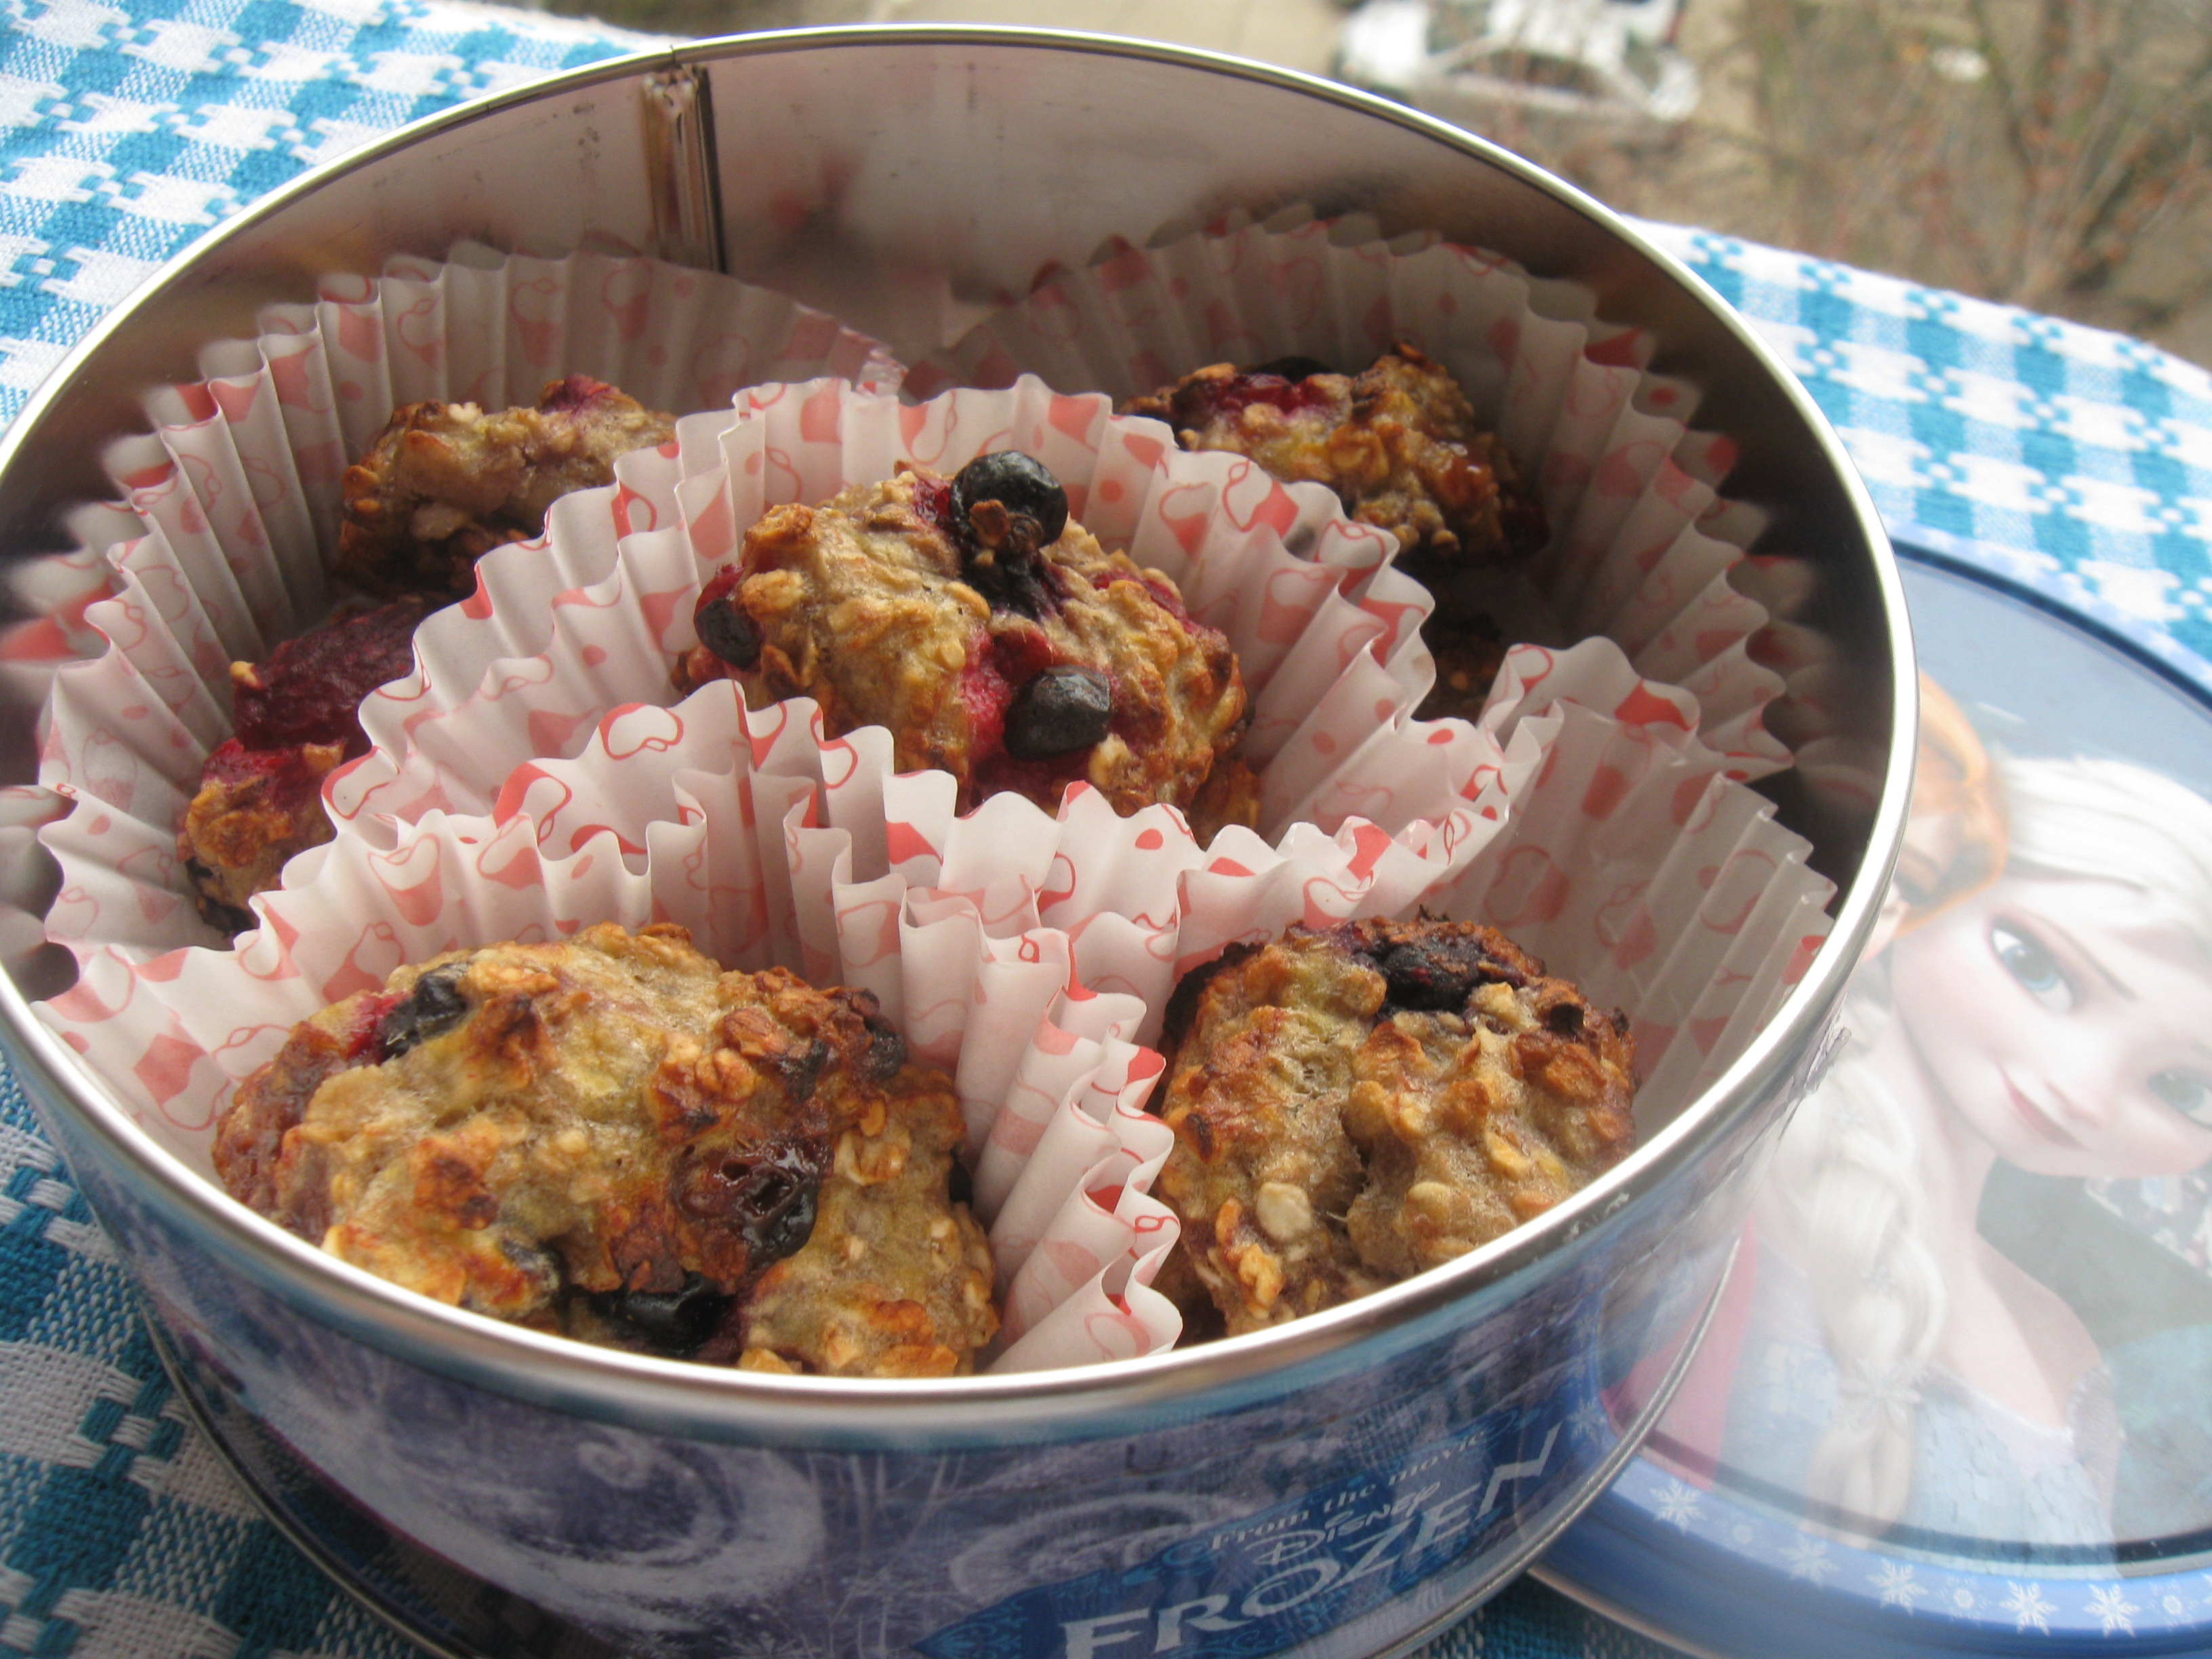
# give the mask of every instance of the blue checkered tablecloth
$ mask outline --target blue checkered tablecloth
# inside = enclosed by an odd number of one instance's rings
[[[128,11],[91,0],[0,0],[0,421],[11,417],[70,345],[156,265],[209,226],[349,144],[475,95],[651,43],[617,31],[517,12],[408,0],[134,0]],[[2212,656],[2212,375],[2135,341],[1701,232],[1650,228],[1749,317],[1802,378],[1847,444],[1894,532],[1927,545],[1964,551],[2129,629]],[[0,1654],[48,1659],[408,1659],[418,1650],[380,1626],[277,1536],[185,1424],[131,1306],[121,1268],[4,1070],[0,1070]],[[1431,1659],[1657,1658],[1664,1650],[1526,1583],[1434,1644]]]

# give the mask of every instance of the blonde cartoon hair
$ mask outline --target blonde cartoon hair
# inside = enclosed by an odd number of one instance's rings
[[[1810,1459],[1806,1495],[1863,1522],[1885,1527],[1902,1516],[1911,1500],[1921,1390],[1950,1311],[1940,1267],[1925,1241],[1927,1201],[1918,1168],[1918,1134],[1911,1114],[1870,1060],[1891,1014],[1885,975],[1863,969],[1846,1000],[1850,1045],[1820,1090],[1803,1102],[1779,1145],[1765,1202],[1779,1205],[1800,1239],[1814,1304],[1838,1375],[1838,1405]],[[2032,759],[1989,754],[1953,701],[1923,678],[1923,725],[1912,813],[1894,890],[1899,939],[2008,872],[2116,882],[2160,894],[2212,960],[2212,802],[2172,779],[2128,763],[2086,757]]]
[[[2006,827],[1991,781],[1992,759],[1962,710],[1935,681],[1920,677],[1921,714],[1913,792],[1905,838],[1894,878],[1894,896],[1905,908],[1898,931],[1910,931],[1993,880],[2005,863]]]

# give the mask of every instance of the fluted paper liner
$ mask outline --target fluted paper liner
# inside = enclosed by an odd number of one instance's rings
[[[887,477],[902,459],[952,471],[986,449],[1015,447],[1040,458],[1067,489],[1071,514],[1107,544],[1175,579],[1192,614],[1225,632],[1240,656],[1253,711],[1241,751],[1261,777],[1261,823],[1272,836],[1302,821],[1333,832],[1356,811],[1394,833],[1421,817],[1444,827],[1481,793],[1481,769],[1494,759],[1466,722],[1415,722],[1410,714],[1430,682],[1417,624],[1431,605],[1425,592],[1392,568],[1393,539],[1346,520],[1329,492],[1309,485],[1285,489],[1243,457],[1182,454],[1158,422],[1113,416],[1102,397],[1058,397],[1031,380],[1005,392],[959,392],[915,407],[836,382],[755,390],[736,422],[711,430],[681,423],[678,462],[659,480],[626,473],[618,540],[597,511],[578,514],[579,531],[598,536],[609,570],[604,580],[562,592],[547,568],[508,562],[485,567],[481,601],[431,619],[417,635],[422,672],[371,696],[362,714],[376,750],[333,778],[325,795],[336,814],[374,836],[379,817],[405,823],[429,808],[484,811],[514,760],[569,753],[600,711],[625,703],[671,702],[670,664],[696,641],[690,613],[703,581],[738,550],[744,529],[775,504],[821,500],[850,483]],[[683,529],[637,530],[675,515]],[[574,552],[563,568],[589,568],[592,557]]]
[[[1148,1288],[1174,1224],[1147,1192],[1168,1141],[1139,1106],[1159,1065],[1145,1048],[1176,971],[1289,924],[1429,909],[1495,923],[1634,1018],[1646,1079],[1637,1115],[1648,1133],[1718,1074],[1803,971],[1825,931],[1827,889],[1764,801],[1730,780],[1772,767],[1769,738],[1717,750],[1735,728],[1600,640],[1563,653],[1516,649],[1480,723],[1411,721],[1430,668],[1416,633],[1427,597],[1390,567],[1391,538],[1346,523],[1325,489],[1278,485],[1237,457],[1183,457],[1157,423],[1109,418],[1101,398],[1055,396],[1036,383],[906,407],[845,385],[764,386],[730,415],[687,418],[672,450],[628,457],[616,487],[560,502],[546,539],[489,555],[475,598],[431,619],[417,637],[418,672],[363,708],[377,750],[331,781],[338,842],[297,860],[236,951],[174,948],[207,941],[174,862],[174,824],[228,720],[227,664],[255,606],[314,603],[306,578],[166,528],[115,544],[102,596],[79,605],[108,650],[57,679],[47,732],[48,779],[76,810],[41,832],[66,872],[49,927],[79,954],[82,981],[42,1011],[163,1140],[203,1173],[215,1112],[298,1018],[411,958],[507,937],[556,937],[592,921],[682,920],[732,966],[775,961],[874,989],[921,1054],[950,1064],[967,1112],[1008,1316],[1004,1367],[1063,1364],[1149,1351],[1171,1340],[1172,1310]],[[1231,830],[1202,850],[1167,808],[1120,819],[1079,787],[1054,818],[1008,795],[955,821],[949,776],[890,775],[888,736],[866,730],[825,744],[803,702],[746,715],[726,684],[672,708],[667,677],[701,581],[767,504],[819,498],[906,455],[945,470],[1009,442],[1038,454],[1068,482],[1075,516],[1175,579],[1244,653],[1273,841]],[[172,477],[199,485],[191,453],[172,451]]]
[[[65,891],[48,925],[63,943],[124,944],[151,952],[220,939],[198,919],[173,841],[207,753],[230,735],[229,661],[257,659],[325,616],[333,596],[325,571],[336,547],[339,476],[399,404],[431,397],[501,405],[533,403],[547,380],[583,372],[621,386],[648,406],[684,410],[717,404],[726,422],[734,392],[753,382],[836,373],[872,386],[895,386],[902,371],[882,344],[773,292],[665,262],[581,253],[558,260],[507,258],[465,244],[445,264],[398,257],[380,277],[329,276],[316,304],[265,308],[256,340],[218,343],[202,353],[203,382],[160,390],[148,400],[155,433],[117,441],[104,457],[124,502],[87,505],[70,518],[76,550],[32,563],[15,582],[42,615],[0,639],[0,669],[50,692],[40,779],[79,807],[50,840],[65,868]],[[541,540],[494,550],[494,561],[558,565],[561,549]],[[562,544],[599,553],[612,538],[573,529]],[[588,495],[602,520],[624,499],[612,489]],[[573,525],[581,503],[571,499],[555,510]],[[102,872],[125,872],[127,892]]]
[[[293,1023],[329,1002],[375,985],[400,963],[501,939],[558,939],[593,921],[679,921],[725,963],[758,969],[779,959],[816,981],[875,988],[918,1059],[951,1072],[969,1123],[979,1214],[990,1218],[1006,1316],[1000,1365],[1018,1369],[1129,1357],[1172,1343],[1180,1316],[1148,1284],[1176,1235],[1172,1217],[1145,1193],[1173,1139],[1164,1126],[1139,1110],[1159,1070],[1158,1056],[1128,1041],[1146,1011],[1134,996],[1088,991],[1075,973],[1075,941],[1028,914],[986,913],[969,896],[916,887],[884,902],[884,875],[854,882],[881,867],[888,745],[880,732],[826,744],[806,714],[750,728],[734,687],[713,685],[674,710],[637,708],[611,714],[578,761],[519,771],[496,817],[428,813],[386,852],[347,835],[293,861],[285,888],[254,900],[264,925],[228,951],[189,949],[136,963],[114,949],[89,952],[79,985],[45,1010],[173,1152],[205,1174],[214,1123],[238,1082],[273,1054]],[[597,777],[628,810],[619,822],[586,821]],[[947,866],[989,862],[989,849],[957,844]],[[718,763],[720,773],[697,772],[671,760]]]
[[[1139,1109],[1160,1069],[1148,1037],[1175,973],[1289,925],[1428,908],[1502,926],[1633,1019],[1646,1076],[1637,1111],[1648,1133],[1719,1073],[1803,972],[1825,932],[1827,884],[1804,866],[1805,848],[1694,735],[1695,701],[1638,679],[1613,647],[1594,641],[1565,653],[1517,650],[1481,726],[1501,756],[1491,817],[1467,857],[1416,827],[1393,839],[1355,821],[1328,838],[1304,825],[1282,843],[1199,848],[1178,815],[1158,807],[1124,819],[1087,787],[1070,791],[1055,817],[1012,795],[955,819],[944,774],[892,775],[888,734],[872,728],[828,742],[803,701],[749,714],[729,684],[707,686],[672,710],[645,704],[610,711],[580,757],[518,766],[488,817],[429,811],[382,849],[352,831],[292,862],[283,889],[253,901],[264,925],[229,951],[188,950],[141,962],[113,948],[87,952],[81,983],[40,1010],[167,1145],[203,1171],[214,1119],[236,1082],[273,1054],[293,1020],[439,951],[508,938],[561,938],[594,921],[678,921],[732,966],[786,965],[874,991],[918,1056],[951,1071],[969,1124],[978,1212],[990,1219],[1008,1328],[1000,1366],[1062,1365],[1152,1351],[1173,1339],[1174,1312],[1148,1285],[1176,1229],[1148,1190],[1171,1138]]]
[[[1688,384],[1648,372],[1653,343],[1638,331],[1597,319],[1587,289],[1534,278],[1504,258],[1419,232],[1384,242],[1359,218],[1325,221],[1294,207],[1261,224],[1236,220],[1201,232],[1164,234],[1144,249],[1116,242],[1084,269],[1054,270],[1030,294],[908,371],[906,395],[931,398],[954,386],[1003,386],[1028,373],[1061,392],[1101,391],[1118,404],[1219,361],[1251,364],[1299,355],[1354,370],[1406,339],[1449,368],[1468,392],[1479,420],[1503,437],[1544,501],[1553,535],[1517,597],[1500,581],[1505,637],[1558,646],[1601,635],[1620,643],[1641,676],[1685,686],[1699,700],[1705,742],[1732,757],[1738,776],[1759,777],[1790,763],[1759,718],[1783,682],[1748,656],[1746,643],[1768,620],[1765,609],[1728,580],[1763,521],[1752,509],[1723,501],[1715,488],[1734,455],[1728,440],[1688,428],[1697,396]]]

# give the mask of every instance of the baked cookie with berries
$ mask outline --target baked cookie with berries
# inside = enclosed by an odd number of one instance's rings
[[[1015,791],[1052,811],[1070,781],[1088,781],[1123,815],[1159,802],[1183,810],[1204,838],[1227,823],[1251,823],[1256,816],[1257,781],[1233,753],[1248,717],[1245,690],[1235,654],[1223,634],[1192,618],[1170,579],[1104,547],[1068,514],[1065,492],[1041,463],[1009,451],[974,460],[951,478],[914,466],[887,481],[854,485],[822,505],[779,507],[747,532],[738,557],[705,585],[694,615],[701,643],[678,663],[677,682],[685,690],[721,675],[738,680],[754,708],[800,695],[817,701],[832,737],[872,724],[890,730],[898,769],[939,769],[956,778],[962,812],[997,792]]]
[[[1540,549],[1545,538],[1543,510],[1500,438],[1480,429],[1467,396],[1449,371],[1402,342],[1357,374],[1336,373],[1312,358],[1282,359],[1245,370],[1228,362],[1211,365],[1126,404],[1122,412],[1164,420],[1186,450],[1229,451],[1249,456],[1279,480],[1319,482],[1335,492],[1349,518],[1394,532],[1406,556],[1480,565],[1524,557]]]
[[[665,443],[673,437],[673,416],[646,409],[617,387],[577,374],[547,384],[536,406],[488,410],[474,404],[428,400],[397,409],[361,461],[346,470],[341,483],[343,512],[336,568],[339,577],[380,598],[424,592],[451,600],[466,597],[474,588],[474,562],[493,547],[542,534],[549,508],[562,495],[611,483],[615,460],[632,450]]]
[[[624,1349],[762,1370],[844,1376],[919,1376],[965,1373],[998,1328],[988,1243],[951,1187],[964,1126],[951,1078],[915,1064],[866,991],[812,988],[787,971],[723,972],[677,927],[603,924],[554,944],[496,944],[413,965],[299,1024],[276,1056],[241,1085],[217,1127],[215,1167],[232,1194],[333,1255],[447,1304]]]
[[[1437,604],[1422,634],[1437,663],[1437,686],[1417,712],[1424,719],[1478,713],[1504,652],[1492,613],[1495,570],[1540,551],[1547,537],[1544,508],[1500,438],[1481,428],[1463,391],[1449,370],[1402,342],[1357,374],[1335,373],[1311,358],[1282,359],[1245,370],[1230,363],[1212,364],[1125,405],[1124,412],[1165,421],[1184,449],[1227,451],[1249,456],[1280,481],[1321,483],[1336,494],[1348,517],[1391,531],[1401,543],[1397,568],[1428,587]]]
[[[234,735],[209,755],[179,834],[179,850],[204,919],[228,933],[253,925],[246,902],[253,894],[276,888],[283,863],[296,854],[331,840],[334,832],[321,801],[321,781],[337,766],[367,751],[368,740],[358,720],[358,705],[374,689],[413,672],[413,630],[432,607],[431,601],[410,598],[319,627],[281,645],[264,663],[233,663]]]
[[[1162,1045],[1170,1060],[1154,1107],[1177,1138],[1154,1189],[1182,1220],[1182,1284],[1202,1291],[1229,1334],[1263,1328],[1356,1298],[1460,1256],[1551,1207],[1627,1155],[1633,1144],[1634,1053],[1624,1016],[1602,1012],[1493,929],[1427,919],[1346,922],[1322,931],[1295,926],[1267,945],[1237,945],[1180,981],[1167,1011]]]

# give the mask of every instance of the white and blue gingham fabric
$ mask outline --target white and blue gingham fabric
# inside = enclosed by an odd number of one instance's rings
[[[73,343],[162,260],[254,198],[351,144],[468,98],[653,42],[590,23],[422,0],[133,0],[128,10],[88,0],[0,0],[0,420],[10,418]],[[1651,232],[1745,312],[1784,355],[1842,434],[1896,534],[1941,550],[1965,551],[2143,637],[2212,656],[2212,376],[2135,341],[1720,237],[1655,226]],[[380,1626],[278,1537],[186,1425],[132,1310],[122,1269],[0,1067],[0,1654],[31,1659],[408,1659],[418,1650]],[[1663,1650],[1533,1587],[1521,1586],[1433,1644],[1431,1659],[1654,1659]]]
[[[1643,227],[1747,315],[1803,383],[1840,435],[1894,538],[1969,558],[2119,627],[2156,650],[2159,635],[2200,658],[2212,658],[2212,373],[2135,339],[1881,275],[1692,229]]]

